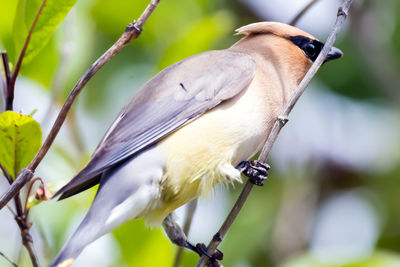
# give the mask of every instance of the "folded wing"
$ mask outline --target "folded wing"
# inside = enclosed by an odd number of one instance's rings
[[[131,157],[148,147],[185,124],[195,119],[208,110],[213,108],[223,101],[233,97],[249,86],[254,76],[256,68],[256,64],[250,55],[222,50],[202,53],[188,58],[174,64],[160,72],[149,81],[136,93],[128,104],[123,109],[112,124],[99,144],[87,166],[73,178],[70,182],[57,192],[56,196],[61,194],[60,200],[66,198],[96,185],[99,181],[101,173]]]

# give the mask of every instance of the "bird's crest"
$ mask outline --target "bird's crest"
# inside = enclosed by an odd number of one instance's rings
[[[255,34],[272,34],[283,37],[299,36],[303,36],[307,37],[311,39],[318,39],[313,36],[293,26],[287,24],[276,22],[257,22],[259,23],[254,23],[241,27],[236,30],[236,34],[242,34],[247,36]]]

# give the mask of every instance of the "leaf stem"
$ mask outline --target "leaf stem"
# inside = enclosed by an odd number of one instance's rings
[[[47,1],[48,0],[43,0],[43,1],[37,13],[26,38],[22,49],[19,56],[9,84],[8,89],[6,108],[6,110],[13,110],[13,105],[15,86],[16,80],[20,70],[24,56],[26,52],[28,46],[34,29],[40,16]]]
[[[3,85],[3,90],[6,101],[7,101],[8,97],[9,85],[10,85],[11,75],[9,67],[9,62],[8,58],[7,53],[6,51],[1,51],[2,64],[4,72]]]

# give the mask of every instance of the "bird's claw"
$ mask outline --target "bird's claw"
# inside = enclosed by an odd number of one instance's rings
[[[206,245],[203,243],[199,243],[195,245],[196,249],[196,253],[197,252],[201,258],[202,255],[204,255],[209,258],[211,259],[213,257],[208,253]]]
[[[238,168],[243,174],[247,176],[252,183],[258,186],[262,186],[264,183],[264,179],[265,181],[268,177],[268,171],[271,167],[267,164],[262,162],[256,161],[245,161],[241,162],[238,166]]]
[[[208,260],[207,266],[210,267],[222,267],[222,265],[218,262],[223,259],[223,253],[218,249],[216,249],[216,252],[212,255],[211,255],[208,253],[206,245],[203,243],[199,243],[195,246],[188,242],[187,243],[186,247],[192,250],[197,253],[200,257],[204,255],[205,256],[209,259]]]

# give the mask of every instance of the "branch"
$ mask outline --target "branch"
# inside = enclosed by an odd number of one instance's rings
[[[332,30],[321,52],[307,73],[298,86],[295,92],[276,121],[271,132],[268,137],[267,141],[263,148],[258,160],[258,161],[265,162],[269,155],[271,149],[276,140],[279,133],[288,120],[288,116],[296,103],[316,73],[323,63],[327,55],[332,47],[338,33],[342,27],[344,22],[348,15],[348,11],[353,0],[345,0],[338,10],[336,21]],[[225,236],[244,204],[253,186],[251,182],[247,181],[240,195],[222,226],[214,236],[207,249],[208,253],[212,255]],[[206,257],[202,256],[195,267],[201,267],[205,266],[207,259]]]
[[[39,262],[34,249],[33,242],[32,238],[29,231],[32,224],[28,222],[28,212],[22,208],[22,203],[19,192],[14,197],[16,211],[15,213],[10,209],[14,216],[16,222],[20,229],[22,241],[22,243],[27,250],[29,254],[33,267],[40,267]],[[0,168],[10,185],[13,183],[13,180],[4,167],[0,163]],[[27,199],[29,195],[29,189]]]
[[[44,143],[27,168],[24,168],[20,173],[10,188],[0,199],[0,211],[8,202],[33,176],[33,174],[39,164],[48,151],[52,144],[65,120],[66,116],[76,98],[86,84],[97,72],[100,69],[112,58],[117,54],[130,42],[135,39],[140,35],[143,26],[158,5],[161,0],[151,0],[149,4],[138,20],[128,25],[121,36],[101,57],[97,59],[75,85],[65,102],[53,125],[51,130]]]
[[[33,31],[42,12],[44,7],[46,4],[47,0],[43,0],[43,1],[38,11],[32,24],[27,37],[25,40],[23,47],[19,56],[12,76],[8,87],[8,92],[6,102],[6,110],[12,110],[13,108],[14,92],[15,87],[15,83],[21,67],[24,56],[31,38]]]
[[[38,267],[40,266],[38,258],[33,245],[33,241],[29,231],[32,225],[32,224],[28,222],[28,216],[24,211],[22,207],[22,204],[21,199],[19,194],[18,192],[14,198],[16,207],[16,211],[17,215],[15,219],[20,229],[22,241],[22,243],[27,250],[29,254],[33,267]]]
[[[304,15],[317,1],[318,3],[318,0],[311,0],[295,17],[288,23],[291,25],[295,26],[298,22]]]

